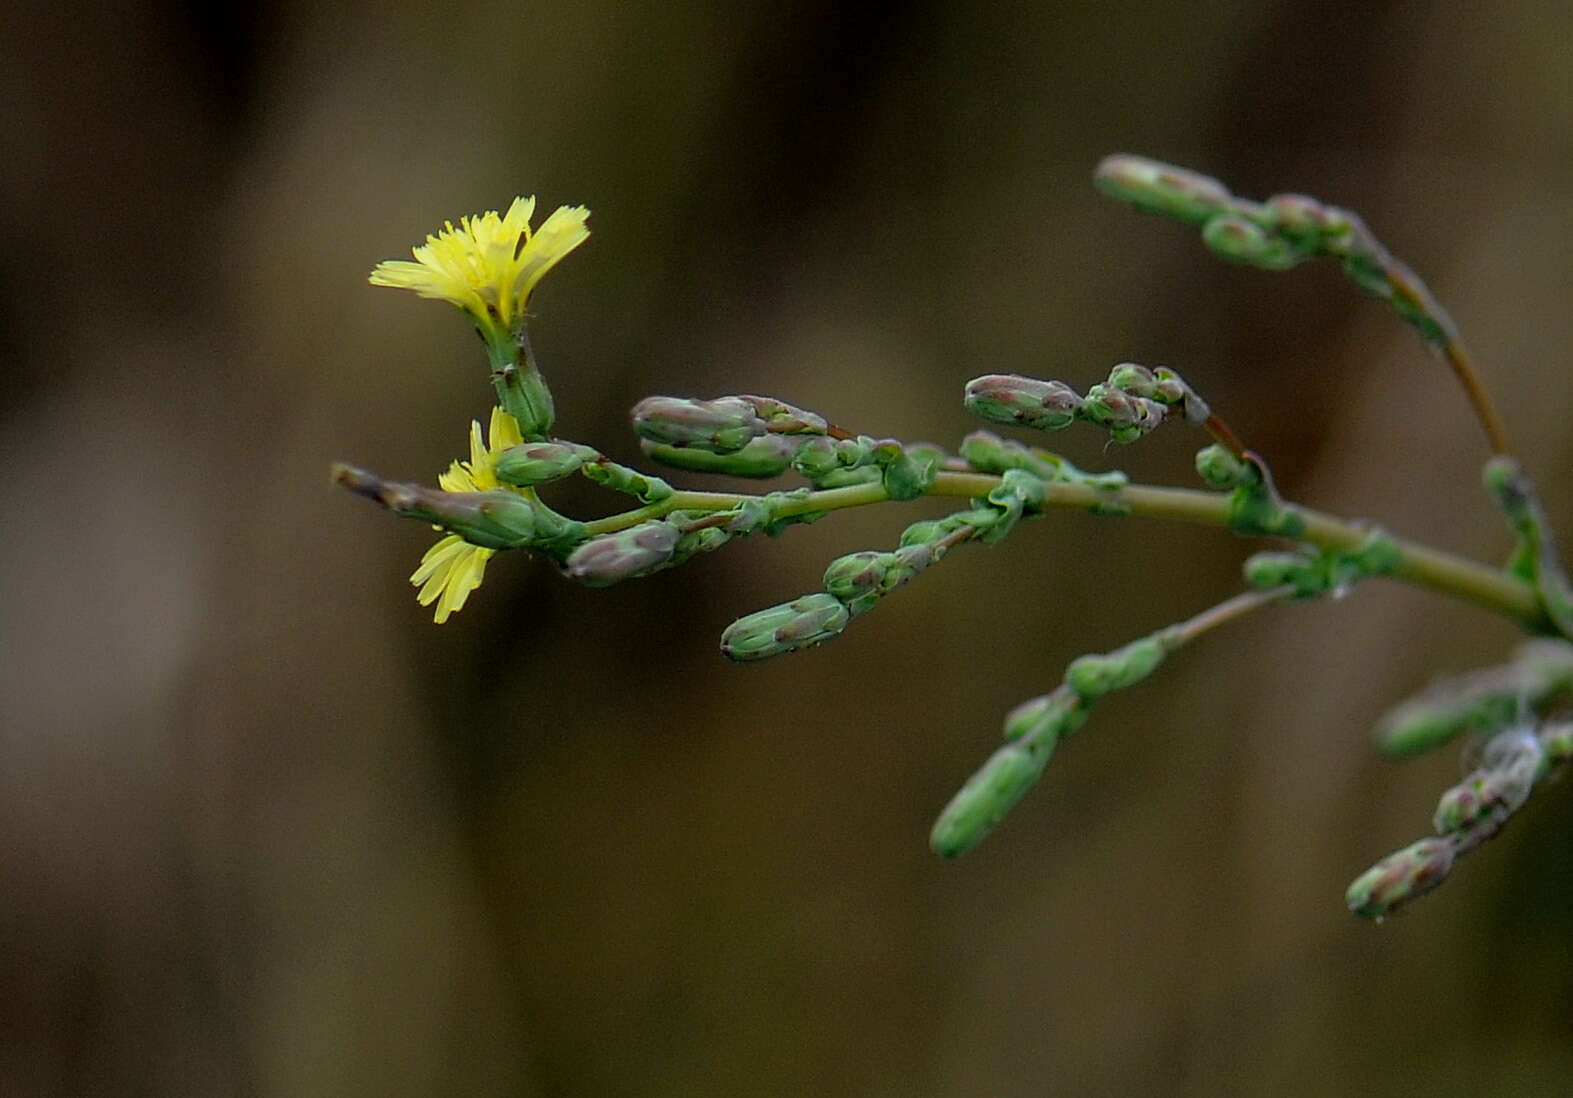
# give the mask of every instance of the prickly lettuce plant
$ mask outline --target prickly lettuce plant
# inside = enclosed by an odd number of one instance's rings
[[[1380,861],[1351,884],[1345,900],[1354,913],[1378,920],[1446,879],[1456,861],[1494,835],[1544,781],[1573,758],[1573,726],[1560,711],[1573,686],[1573,596],[1530,478],[1511,454],[1506,432],[1451,320],[1412,271],[1392,257],[1355,214],[1298,194],[1246,201],[1212,179],[1138,157],[1113,156],[1099,165],[1095,182],[1106,193],[1143,210],[1198,227],[1205,246],[1226,260],[1281,271],[1321,256],[1338,261],[1357,287],[1384,300],[1449,365],[1486,433],[1485,486],[1516,540],[1505,567],[1486,566],[1400,537],[1372,524],[1318,511],[1281,498],[1265,462],[1174,369],[1120,363],[1082,393],[1065,381],[990,374],[965,383],[966,410],[991,424],[1049,433],[1083,426],[1128,444],[1172,423],[1206,438],[1194,464],[1205,490],[1137,484],[1119,472],[1085,472],[1049,450],[978,429],[953,449],[857,433],[775,397],[741,394],[704,399],[653,395],[633,407],[631,419],[647,458],[673,469],[767,480],[793,475],[799,486],[756,494],[690,490],[611,460],[593,446],[552,436],[554,401],[528,339],[526,306],[539,279],[588,237],[586,209],[562,207],[532,229],[533,198],[451,224],[413,250],[414,260],[379,263],[370,280],[457,305],[483,338],[496,397],[487,432],[471,424],[469,460],[455,461],[432,488],[388,480],[347,464],[334,466],[335,482],[443,532],[410,579],[440,624],[461,608],[496,552],[520,550],[595,588],[658,572],[757,533],[773,535],[844,509],[945,495],[960,501],[953,514],[911,523],[892,546],[854,551],[829,562],[821,589],[739,618],[722,634],[721,651],[733,661],[759,661],[825,643],[962,545],[999,543],[1027,520],[1056,507],[1209,524],[1278,544],[1245,560],[1241,594],[1113,651],[1072,660],[1057,686],[1018,705],[1004,720],[1004,742],[957,792],[932,827],[931,846],[944,857],[960,856],[983,840],[1037,781],[1058,746],[1083,726],[1101,697],[1139,685],[1174,651],[1231,620],[1258,610],[1343,594],[1365,579],[1384,576],[1468,601],[1517,622],[1532,638],[1504,665],[1434,685],[1391,711],[1377,729],[1378,746],[1396,756],[1412,755],[1467,736],[1473,769],[1438,802],[1432,834]],[[585,521],[561,514],[542,497],[553,482],[578,475],[632,498],[629,510]]]

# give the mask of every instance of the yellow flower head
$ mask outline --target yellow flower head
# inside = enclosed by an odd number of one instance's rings
[[[455,533],[442,538],[428,550],[409,581],[420,589],[416,598],[421,605],[429,606],[436,601],[435,622],[442,625],[452,613],[462,608],[470,593],[481,585],[486,564],[494,550],[471,544]],[[495,461],[504,450],[523,441],[519,426],[514,417],[499,408],[493,408],[487,439],[483,441],[480,423],[472,421],[470,436],[470,461],[454,461],[446,472],[439,475],[439,484],[444,490],[454,492],[476,492],[512,488],[496,480]]]
[[[458,228],[446,221],[442,230],[411,250],[415,261],[391,260],[379,263],[370,276],[371,284],[413,290],[424,297],[449,301],[469,313],[480,325],[508,330],[525,312],[530,294],[545,273],[589,237],[586,221],[590,213],[584,206],[557,208],[536,231],[529,226],[536,199],[517,197],[504,215],[494,211],[463,217]]]

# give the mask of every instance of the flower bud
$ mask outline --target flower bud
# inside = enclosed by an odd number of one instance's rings
[[[965,404],[969,411],[985,419],[995,422],[1020,425],[1041,430],[1058,430],[1068,426],[1076,420],[1082,401],[1071,387],[1060,381],[1048,381],[1014,375],[987,375],[970,380],[965,389]]]
[[[1222,491],[1246,485],[1253,485],[1260,480],[1259,471],[1251,463],[1236,456],[1222,445],[1212,444],[1198,451],[1195,460],[1195,466],[1198,473],[1209,486]]]
[[[505,449],[495,458],[494,469],[498,479],[510,484],[529,487],[561,479],[577,471],[586,460],[588,448],[565,442],[528,442]]]
[[[766,434],[752,439],[739,450],[723,454],[690,446],[681,447],[641,440],[641,447],[646,455],[663,464],[691,471],[763,479],[781,475],[791,468],[799,441],[786,436]]]
[[[1163,214],[1190,223],[1199,223],[1216,214],[1230,208],[1231,193],[1216,180],[1191,171],[1141,157],[1128,155],[1113,155],[1104,159],[1096,169],[1095,183],[1104,192],[1148,212]]]
[[[1157,391],[1157,380],[1152,370],[1142,365],[1134,363],[1121,363],[1112,368],[1107,381],[1109,386],[1134,396],[1145,398],[1154,398]]]
[[[1087,654],[1073,661],[1066,670],[1065,682],[1083,701],[1090,701],[1115,691],[1127,688],[1145,679],[1163,663],[1167,653],[1159,636],[1148,636],[1106,654]]]
[[[1205,245],[1222,258],[1274,270],[1288,269],[1307,258],[1307,254],[1296,249],[1287,241],[1271,234],[1252,221],[1238,215],[1222,215],[1209,220],[1203,227],[1202,238]]]
[[[641,437],[652,442],[677,447],[692,447],[717,453],[729,453],[742,449],[752,439],[766,433],[766,425],[746,398],[731,396],[708,400],[653,396],[640,401],[630,412],[634,429]]]
[[[1073,691],[1062,687],[1050,693],[1024,702],[1014,708],[1007,716],[1004,723],[1004,737],[1011,741],[1026,739],[1035,741],[1047,738],[1056,740],[1072,733],[1081,727],[1089,715],[1089,710],[1082,698]]]
[[[652,521],[586,541],[571,553],[565,565],[565,572],[571,578],[589,587],[603,587],[650,572],[672,559],[680,534],[674,525],[660,521]]]
[[[1050,737],[1030,748],[1020,743],[1010,743],[996,751],[953,797],[934,824],[930,838],[931,849],[942,857],[953,858],[962,855],[980,843],[1039,779],[1053,751],[1054,740]]]
[[[843,631],[851,617],[847,609],[829,593],[816,593],[748,615],[735,621],[725,630],[721,642],[722,654],[738,661],[753,661],[804,649],[827,641]]]
[[[1300,194],[1280,194],[1269,198],[1264,205],[1280,230],[1299,239],[1314,242],[1326,231],[1340,227],[1337,220],[1330,217],[1328,209],[1316,199]]]
[[[1454,856],[1452,843],[1446,838],[1429,837],[1421,840],[1383,859],[1352,883],[1346,892],[1346,902],[1352,912],[1363,917],[1380,920],[1406,903],[1438,886],[1450,872]]]

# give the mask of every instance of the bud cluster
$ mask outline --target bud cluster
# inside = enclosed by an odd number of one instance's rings
[[[970,380],[965,389],[965,404],[972,413],[993,422],[1050,431],[1061,430],[1080,420],[1105,428],[1114,442],[1129,443],[1147,434],[1178,413],[1197,425],[1206,422],[1211,413],[1207,406],[1174,371],[1162,366],[1154,370],[1132,362],[1115,365],[1105,382],[1092,386],[1083,397],[1063,381],[1038,379],[1016,375],[986,375]]]
[[[1107,653],[1082,655],[1067,667],[1062,684],[1049,693],[1024,702],[1011,711],[1003,724],[1006,742],[956,794],[941,813],[931,830],[931,848],[944,857],[959,857],[980,843],[1039,779],[1059,740],[1081,728],[1097,699],[1142,682],[1162,664],[1169,651],[1185,641],[1180,629],[1172,626]]]
[[[1547,616],[1563,635],[1573,636],[1573,591],[1555,546],[1550,524],[1532,481],[1516,460],[1497,454],[1487,461],[1483,470],[1484,483],[1493,500],[1508,519],[1518,539],[1510,569],[1535,587]]]
[[[1480,765],[1441,795],[1432,822],[1437,835],[1426,838],[1382,860],[1351,884],[1345,898],[1353,913],[1379,920],[1413,899],[1438,886],[1449,875],[1457,859],[1497,835],[1552,770],[1565,764],[1573,754],[1573,724],[1558,722],[1544,725],[1538,732],[1531,726],[1519,725],[1493,735],[1481,750]]]
[[[1393,538],[1378,530],[1373,530],[1358,548],[1351,550],[1316,549],[1306,548],[1291,552],[1265,552],[1254,554],[1244,564],[1244,578],[1251,587],[1269,589],[1287,586],[1293,588],[1295,599],[1305,599],[1332,592],[1341,594],[1362,579],[1393,573],[1402,563],[1402,554]]]

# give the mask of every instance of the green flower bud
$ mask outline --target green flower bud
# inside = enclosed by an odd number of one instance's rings
[[[824,589],[842,603],[848,603],[870,594],[878,594],[883,586],[886,574],[895,562],[894,554],[875,551],[859,551],[842,556],[831,562],[824,575]]]
[[[1053,751],[1054,738],[1046,738],[1030,748],[1020,743],[1008,744],[996,751],[953,797],[933,826],[930,839],[931,848],[942,857],[953,858],[962,855],[980,843],[1039,779]]]
[[[922,520],[909,525],[903,532],[898,543],[903,548],[911,546],[929,545],[939,541],[951,532],[953,527],[942,520]]]
[[[1328,208],[1314,198],[1297,194],[1280,194],[1267,199],[1265,206],[1279,230],[1301,241],[1316,243],[1325,231],[1339,229],[1346,224],[1330,215]]]
[[[1231,209],[1231,195],[1219,181],[1191,171],[1141,157],[1129,155],[1113,155],[1104,159],[1096,169],[1095,183],[1104,193],[1149,212],[1161,214],[1189,223],[1197,224],[1220,212]]]
[[[575,443],[553,441],[549,442],[528,442],[505,449],[495,459],[494,468],[497,478],[506,483],[527,487],[538,485],[561,479],[575,473],[595,452]]]
[[[1351,884],[1346,894],[1347,905],[1354,914],[1380,920],[1406,903],[1438,886],[1450,872],[1454,857],[1453,845],[1448,839],[1431,837],[1419,841],[1383,859]]]
[[[408,483],[385,481],[367,471],[339,464],[333,471],[334,480],[352,491],[377,501],[401,516],[419,519],[457,534],[474,545],[492,549],[515,548],[532,544],[538,533],[537,504],[512,491],[450,492]],[[552,526],[552,535],[561,534],[560,523]]]
[[[1157,380],[1152,370],[1137,363],[1122,363],[1114,366],[1109,375],[1107,385],[1136,397],[1154,398],[1157,392]]]
[[[725,630],[721,642],[722,654],[737,661],[754,661],[815,646],[834,637],[844,630],[851,617],[847,609],[829,593],[816,593],[748,615],[735,621]]]
[[[974,414],[993,422],[1016,424],[1040,430],[1058,430],[1068,426],[1076,420],[1082,401],[1071,387],[1060,381],[1048,381],[1014,375],[986,375],[969,381],[965,389],[964,405]]]
[[[1304,556],[1296,553],[1260,552],[1246,559],[1243,566],[1243,573],[1246,583],[1254,588],[1267,590],[1290,584],[1298,585],[1305,576],[1309,562]]]
[[[1149,636],[1106,654],[1087,654],[1073,661],[1066,670],[1065,681],[1084,701],[1091,701],[1115,691],[1125,689],[1143,680],[1162,664],[1167,653],[1162,641],[1158,636]]]
[[[1212,218],[1203,227],[1202,238],[1207,247],[1222,258],[1274,270],[1289,269],[1308,257],[1308,253],[1301,251],[1282,238],[1270,234],[1260,226],[1241,216],[1229,214]]]
[[[1004,723],[1004,736],[1008,741],[1025,740],[1036,741],[1045,738],[1056,740],[1077,731],[1085,722],[1090,712],[1082,698],[1073,691],[1062,687],[1048,694],[1023,702],[1008,713]]]
[[[1438,834],[1445,835],[1462,830],[1476,823],[1484,814],[1502,804],[1501,793],[1489,775],[1474,774],[1461,783],[1445,791],[1439,800],[1432,822]]]
[[[681,447],[641,440],[641,448],[646,455],[663,464],[691,471],[763,479],[779,476],[791,468],[798,445],[798,440],[786,436],[766,434],[752,439],[739,450],[723,454],[692,447]]]
[[[860,436],[854,439],[833,439],[826,437],[797,438],[797,451],[791,465],[798,473],[819,487],[835,487],[853,483],[865,483],[880,479],[880,470],[874,466],[876,442],[868,436]]]
[[[1099,384],[1091,387],[1087,392],[1082,409],[1083,418],[1107,428],[1116,442],[1130,442],[1155,429],[1164,422],[1167,414],[1163,405],[1151,400],[1130,394],[1112,386]]]
[[[603,587],[656,570],[672,559],[680,536],[676,527],[664,521],[652,521],[586,541],[569,555],[564,571],[571,578],[589,587]]]
[[[1210,487],[1221,490],[1256,484],[1260,479],[1260,473],[1251,463],[1236,456],[1220,444],[1212,444],[1198,451],[1195,461],[1196,471]]]
[[[905,447],[897,442],[880,443],[875,449],[874,457],[881,471],[881,481],[890,499],[900,501],[915,499],[921,496],[933,486],[939,469],[940,452],[936,448],[921,444]]]
[[[750,440],[766,433],[766,424],[747,398],[731,396],[708,400],[653,396],[640,401],[630,412],[634,429],[641,437],[652,442],[677,447],[692,447],[719,453],[729,453],[742,449]]]

